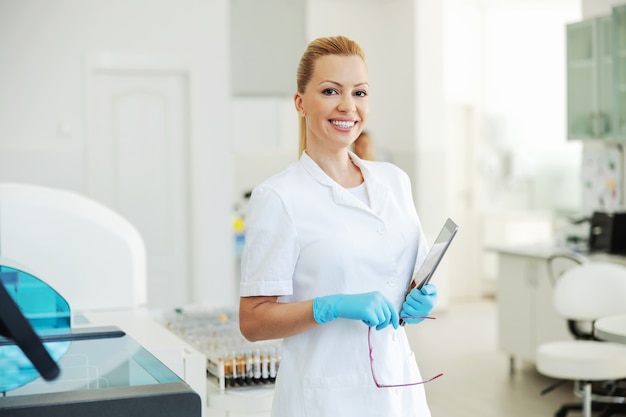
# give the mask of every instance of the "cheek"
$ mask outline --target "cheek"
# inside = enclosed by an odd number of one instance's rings
[[[318,117],[326,113],[327,111],[327,105],[324,101],[311,99],[304,102],[305,110],[308,115]]]
[[[370,106],[369,108],[369,102],[363,102],[365,103],[361,103],[358,107],[358,110],[360,115],[363,119],[364,121],[369,115]]]

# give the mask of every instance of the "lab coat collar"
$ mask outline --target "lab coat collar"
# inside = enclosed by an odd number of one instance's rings
[[[348,205],[372,211],[380,217],[387,203],[390,190],[388,186],[382,182],[373,170],[371,170],[367,163],[361,159],[352,152],[348,151],[350,157],[355,165],[360,168],[367,188],[370,201],[370,207],[365,206],[362,202],[354,197],[351,193],[328,176],[310,156],[304,151],[301,156],[300,162],[305,170],[318,182],[323,185],[331,188],[334,201],[338,204]]]

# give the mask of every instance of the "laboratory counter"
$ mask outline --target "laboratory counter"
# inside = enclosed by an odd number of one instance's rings
[[[567,247],[562,247],[544,244],[536,245],[508,245],[488,246],[484,249],[489,252],[495,252],[498,254],[506,254],[514,256],[521,256],[531,258],[537,258],[546,261],[552,256],[556,254],[572,254],[584,257],[592,261],[613,262],[626,265],[626,255],[620,255],[597,252],[591,253],[575,251]]]
[[[91,312],[85,312],[76,317],[73,326],[113,325],[117,326],[132,337],[194,389],[197,393],[206,393],[201,396],[203,417],[269,417],[273,398],[273,385],[264,385],[240,388],[222,391],[212,378],[207,378],[207,358],[205,354],[166,328],[163,322],[163,312],[144,309]]]

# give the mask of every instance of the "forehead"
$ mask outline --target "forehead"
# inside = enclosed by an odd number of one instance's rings
[[[327,55],[319,58],[316,62],[312,79],[314,85],[326,81],[330,81],[337,82],[341,84],[360,84],[368,82],[368,73],[366,64],[359,56]]]

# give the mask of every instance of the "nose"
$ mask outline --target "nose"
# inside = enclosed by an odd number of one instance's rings
[[[351,95],[342,95],[340,102],[338,106],[338,110],[344,112],[348,112],[352,111],[356,109],[356,103],[353,96]]]

